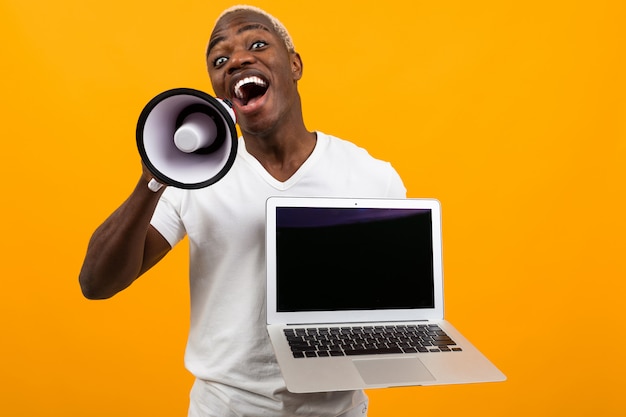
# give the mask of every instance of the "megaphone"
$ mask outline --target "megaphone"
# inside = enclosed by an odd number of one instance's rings
[[[235,125],[235,115],[229,102],[215,98],[201,91],[187,88],[177,88],[162,92],[149,101],[142,111],[137,124],[136,139],[138,148],[142,161],[158,183],[185,189],[197,189],[209,186],[223,178],[233,165],[237,151],[237,133]],[[149,187],[154,190],[152,181]]]

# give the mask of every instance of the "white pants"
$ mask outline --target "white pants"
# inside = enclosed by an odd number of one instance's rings
[[[207,390],[204,381],[196,380],[191,390],[188,417],[234,417],[251,416],[258,417],[262,416],[275,417],[297,417],[288,413],[275,414],[275,411],[269,410],[257,410],[246,412],[243,414],[236,412],[228,406],[229,400],[225,395],[221,395],[219,391]],[[366,395],[364,401],[346,412],[334,417],[367,417],[368,401]]]
[[[351,410],[337,417],[367,417],[368,401],[364,401],[366,402],[361,403]]]

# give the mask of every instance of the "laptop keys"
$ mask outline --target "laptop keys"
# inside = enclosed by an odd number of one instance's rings
[[[415,325],[344,327],[314,328],[305,328],[285,329],[284,333],[295,358],[345,356],[381,354],[416,353],[443,352],[456,352],[462,350],[437,324],[421,324]]]

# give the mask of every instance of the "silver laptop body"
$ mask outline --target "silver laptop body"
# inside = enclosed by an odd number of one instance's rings
[[[444,318],[441,224],[440,203],[434,199],[376,199],[273,197],[267,200],[266,225],[267,263],[267,329],[288,390],[299,393],[421,385],[432,385],[504,381],[506,377]]]

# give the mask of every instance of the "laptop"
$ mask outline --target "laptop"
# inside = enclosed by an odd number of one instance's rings
[[[409,386],[473,383],[504,381],[506,377],[444,318],[441,219],[440,203],[434,199],[383,199],[272,197],[266,202],[267,328],[287,389],[292,392],[303,393]]]

